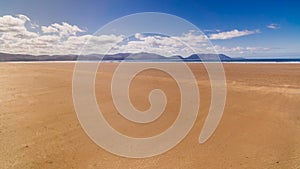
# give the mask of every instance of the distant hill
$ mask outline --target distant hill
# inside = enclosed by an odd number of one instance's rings
[[[226,55],[222,54],[193,54],[186,58],[182,58],[182,60],[187,61],[193,62],[194,61],[221,61],[219,60],[224,61],[231,61],[236,59],[237,58],[232,58]],[[244,58],[240,58],[238,59],[242,59]]]
[[[267,58],[261,59],[257,58],[253,59],[239,58],[233,58],[223,54],[193,54],[187,57],[179,56],[180,55],[168,57],[152,53],[147,53],[143,52],[141,53],[122,53],[105,55],[97,54],[84,55],[79,57],[79,55],[39,55],[15,54],[0,53],[0,62],[15,61],[13,62],[24,61],[77,61],[75,60],[82,61],[98,61],[102,60],[107,61],[120,61],[124,60],[129,61],[152,61],[173,62],[179,61],[190,62],[200,62],[204,61],[208,62],[212,61],[233,62],[300,62],[300,58]]]
[[[51,55],[53,56],[45,55],[40,55],[36,56],[34,55],[18,54],[14,54],[0,53],[0,60],[1,62],[10,61],[68,61],[77,60],[78,55]]]
[[[232,58],[223,54],[194,54],[188,57],[176,56],[167,57],[160,55],[152,53],[148,53],[142,52],[144,53],[122,53],[105,55],[97,54],[83,55],[79,57],[78,55],[41,55],[35,56],[37,55],[18,54],[14,54],[0,53],[0,60],[1,62],[10,61],[74,61],[78,60],[87,61],[93,61],[102,60],[100,59],[107,61],[119,61],[123,60],[134,61],[176,61],[180,60],[187,61],[203,61],[218,60],[218,58],[222,60],[232,60]]]

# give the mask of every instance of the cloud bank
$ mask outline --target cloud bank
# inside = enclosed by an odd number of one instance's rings
[[[253,34],[260,33],[260,31],[258,30],[253,31],[245,30],[239,31],[241,30],[233,29],[235,30],[224,32],[220,32],[215,34],[211,34],[209,35],[209,39],[214,40],[221,40],[230,39],[238,37],[245,36]]]
[[[18,15],[14,16],[8,15],[0,17],[0,52],[7,53],[12,53],[40,55],[45,54],[49,55],[62,54],[77,54],[102,53],[147,52],[151,52],[167,56],[178,55],[187,56],[193,53],[214,53],[216,49],[220,53],[232,52],[230,53],[252,52],[256,50],[264,50],[263,48],[255,47],[237,47],[231,48],[211,45],[210,40],[224,40],[259,33],[259,30],[249,31],[251,30],[239,30],[235,29],[231,31],[224,32],[220,31],[210,34],[207,36],[199,32],[191,31],[178,36],[169,37],[165,36],[139,34],[139,33],[136,34],[128,40],[129,38],[122,35],[116,35],[112,34],[108,35],[95,35],[89,34],[83,29],[76,25],[73,25],[66,22],[58,23],[54,23],[50,25],[39,25],[32,23],[31,19],[24,15]],[[85,50],[80,50],[84,47]]]

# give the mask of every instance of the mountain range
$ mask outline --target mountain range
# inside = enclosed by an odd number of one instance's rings
[[[261,62],[259,61],[266,62],[290,62],[294,61],[296,62],[300,62],[300,58],[254,58],[252,59],[239,57],[239,58],[234,57],[230,57],[224,54],[193,54],[187,57],[184,57],[179,55],[168,57],[152,53],[140,52],[142,53],[123,53],[103,55],[101,54],[79,55],[36,55],[20,54],[16,54],[0,53],[0,62],[4,62],[11,61],[9,62],[28,61],[85,61],[101,61],[99,60],[108,61],[146,61],[169,62],[174,62],[178,61],[191,62],[200,62],[204,61],[211,62],[215,61],[230,62]]]

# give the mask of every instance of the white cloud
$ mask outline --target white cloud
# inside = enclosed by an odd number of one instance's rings
[[[31,20],[27,17],[23,15],[18,15],[15,17],[9,15],[5,15],[5,16],[0,17],[0,32],[15,32],[26,31],[25,24],[28,20],[29,21]]]
[[[211,32],[209,33],[214,32],[221,32],[221,30],[219,29],[204,29],[203,32],[209,32],[207,33]]]
[[[39,25],[35,23],[31,23],[30,25],[32,29],[36,29],[40,27]]]
[[[234,47],[230,47],[215,45],[214,47],[217,52],[218,53],[235,54],[246,54],[257,53],[266,52],[271,50],[271,48],[261,47],[249,47],[251,46],[246,47],[238,46]]]
[[[61,44],[61,49],[65,50],[61,52],[67,51],[70,53],[77,54],[81,54],[99,53],[104,54],[102,53],[107,53],[109,49],[111,49],[114,45],[123,40],[124,37],[122,35],[116,36],[118,35],[84,35],[80,36],[71,36]],[[84,48],[84,49],[81,48],[85,47]]]
[[[279,25],[273,23],[268,25],[267,24],[267,28],[272,29],[279,29],[280,28]]]
[[[42,26],[41,29],[43,32],[44,33],[48,34],[49,33],[57,33],[60,31],[54,27],[50,26]]]
[[[177,38],[177,39],[187,43],[187,42],[192,43],[190,42],[196,43],[207,42],[208,40],[208,39],[204,34],[200,33],[196,33],[192,31],[189,32],[184,34],[180,36],[178,36],[173,38]]]
[[[1,17],[0,18],[0,40],[1,38],[4,42],[5,41],[6,46],[11,43],[16,43],[21,40],[35,38],[39,36],[37,33],[28,31],[25,25],[26,22],[30,22],[30,20],[27,16],[23,15],[19,15],[15,16],[6,15]]]
[[[58,43],[60,41],[60,37],[55,35],[44,35],[40,36],[34,39],[37,41],[40,42]]]
[[[251,31],[247,30],[242,30],[242,31],[235,29],[234,30],[225,32],[221,32],[213,34],[211,34],[209,35],[209,39],[214,40],[221,40],[230,39],[243,36],[259,33],[261,32],[258,30]]]
[[[44,34],[45,33],[57,33],[61,36],[76,35],[78,31],[79,32],[85,32],[85,31],[81,29],[77,26],[75,25],[71,25],[65,22],[64,22],[61,24],[56,23],[49,25],[51,26],[42,26],[42,28],[41,28]]]
[[[75,36],[79,32],[85,32],[76,25],[71,25],[65,22],[61,24],[55,23],[49,26],[40,26],[36,24],[31,22],[30,18],[24,15],[17,15],[15,16],[7,15],[4,16],[0,17],[0,52],[12,53],[35,54],[70,54],[74,52],[79,53],[80,52],[78,46],[76,46],[77,52],[75,50],[71,51],[70,48],[75,48],[74,45],[66,46],[68,45],[67,41],[73,36],[75,37],[71,41],[76,42],[83,46],[86,40],[80,36]],[[105,43],[110,40],[115,40],[109,37],[104,36],[102,42]],[[37,33],[37,29],[41,29],[42,33]]]
[[[160,54],[166,56],[178,55],[187,56],[194,53],[214,53],[215,49],[220,53],[239,53],[265,51],[269,49],[256,47],[224,47],[218,46],[212,47],[212,46],[209,40],[222,39],[228,39],[257,33],[260,31],[254,31],[242,30],[244,31],[235,30],[210,34],[208,37],[200,32],[192,31],[185,33],[181,35],[168,37],[166,36],[143,34],[138,33],[133,36],[136,37],[128,42],[126,42],[124,35],[93,35],[82,32],[86,32],[77,26],[64,22],[60,23],[54,23],[50,25],[40,26],[31,22],[30,18],[24,15],[13,16],[7,15],[0,17],[0,52],[11,53],[33,54],[37,55],[42,54],[54,55],[55,54],[74,54],[103,53],[140,52],[148,52]],[[26,25],[32,28],[33,24],[35,29],[27,29]],[[81,50],[84,46],[84,51]],[[122,43],[117,43],[122,41]]]
[[[166,56],[171,56],[175,55],[188,56],[194,53],[213,53],[214,50],[206,47],[210,45],[208,38],[204,35],[198,32],[191,31],[180,36],[171,36],[171,37],[156,35],[146,35],[138,33],[133,36],[137,39],[136,40],[132,40],[125,44],[119,45],[114,47],[114,53],[129,52],[135,53],[140,52],[145,52],[154,53]]]
[[[27,21],[31,21],[30,18],[27,17],[27,16],[20,14],[16,16],[18,17],[18,18],[26,22]]]
[[[140,33],[136,33],[135,36],[136,39],[139,39],[143,38],[142,34]]]

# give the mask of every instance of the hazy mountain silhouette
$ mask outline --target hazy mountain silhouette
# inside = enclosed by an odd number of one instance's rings
[[[129,61],[170,61],[175,61],[179,60],[188,61],[201,61],[201,60],[205,61],[214,60],[218,60],[218,58],[222,60],[231,60],[232,58],[223,54],[194,54],[188,57],[176,56],[167,57],[160,55],[152,53],[147,53],[144,52],[140,53],[123,53],[113,54],[103,55],[99,54],[81,55],[82,56],[76,55],[36,55],[18,54],[14,54],[0,53],[0,61],[74,61],[78,60],[87,61],[95,61],[99,60],[114,61],[128,60]]]
[[[102,60],[107,61],[124,61],[122,60],[129,61],[161,61],[166,62],[170,61],[170,62],[174,61],[174,62],[178,61],[191,62],[211,61],[234,62],[255,62],[264,61],[269,62],[267,61],[274,62],[287,62],[294,61],[299,62],[300,58],[266,58],[262,59],[260,58],[248,59],[240,57],[241,58],[236,58],[230,57],[224,54],[193,54],[187,57],[185,57],[178,55],[167,57],[160,55],[152,53],[140,52],[142,53],[123,53],[103,55],[102,54],[78,55],[36,55],[20,54],[16,54],[0,53],[0,62],[11,61],[77,61],[75,60],[82,61],[98,61]]]

